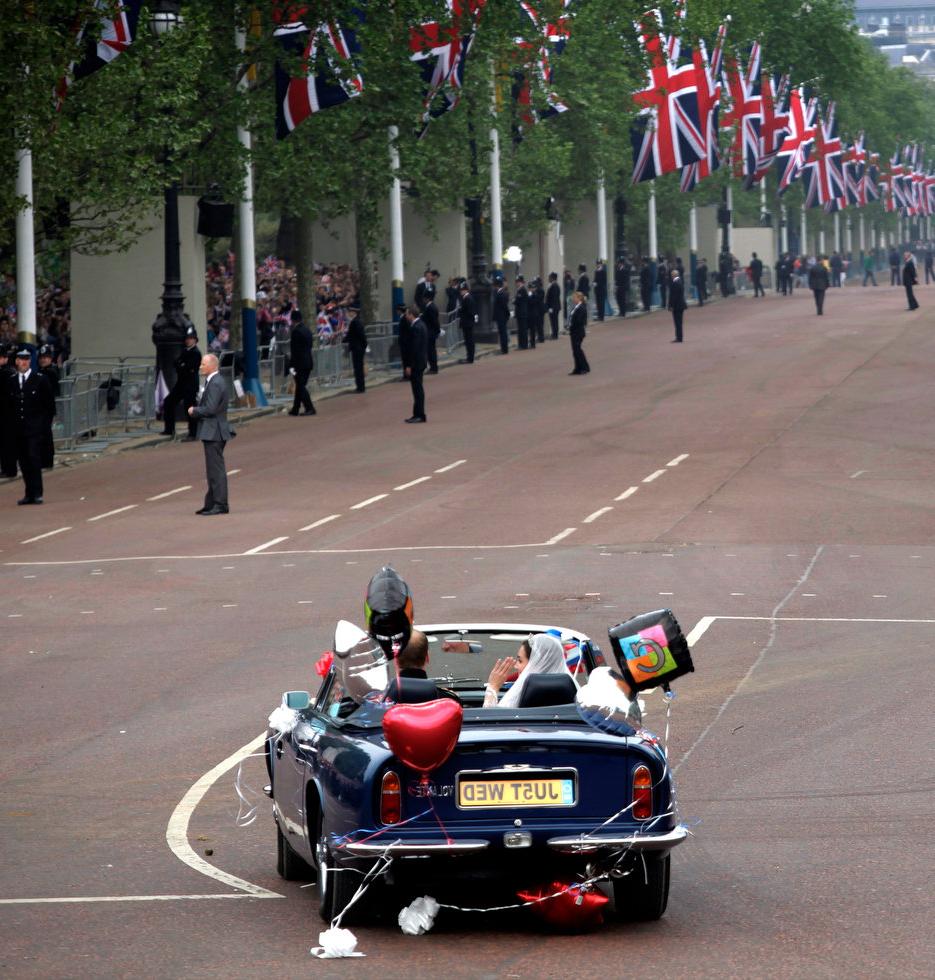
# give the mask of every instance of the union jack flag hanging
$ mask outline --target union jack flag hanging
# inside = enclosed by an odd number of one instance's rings
[[[745,183],[747,187],[759,182],[765,177],[777,157],[790,130],[790,118],[788,110],[783,111],[781,107],[787,97],[788,89],[788,76],[774,77],[770,76],[761,87],[761,116],[758,129],[757,153],[754,172]]]
[[[723,45],[727,27],[725,22],[719,30],[718,37],[709,61],[703,40],[691,53],[697,79],[699,116],[706,147],[705,157],[701,161],[687,165],[682,169],[680,184],[682,192],[692,192],[700,180],[709,176],[720,167],[720,154],[718,144],[718,117],[721,89],[720,82]]]
[[[118,0],[115,6],[114,0],[93,0],[94,11],[89,22],[77,25],[75,40],[79,46],[84,46],[84,55],[80,61],[72,64],[56,88],[56,98],[60,107],[71,83],[88,76],[114,60],[130,46],[135,38],[143,0]],[[100,37],[95,39],[89,29],[99,25]]]
[[[732,104],[730,110],[721,116],[720,124],[722,128],[736,128],[729,152],[737,178],[742,176],[752,180],[757,169],[760,143],[760,130],[762,115],[762,100],[760,90],[760,74],[761,52],[759,44],[755,42],[751,49],[746,71],[737,57],[728,58],[723,79]]]
[[[827,206],[843,195],[843,179],[840,172],[839,159],[843,151],[841,139],[836,135],[834,103],[828,105],[825,121],[817,117],[814,146],[803,168],[803,177],[806,189],[806,207]]]
[[[551,57],[553,53],[557,58],[563,51],[571,32],[571,17],[564,13],[553,23],[543,16],[539,6],[521,0],[520,6],[532,22],[537,36],[537,42],[532,42],[523,37],[516,38],[516,45],[526,63],[526,69],[515,72],[512,93],[514,99],[521,108],[522,121],[526,124],[531,125],[542,119],[567,111],[567,106],[554,91],[554,71]],[[536,78],[540,90],[544,93],[545,107],[537,110],[533,104],[531,77]],[[563,8],[567,8],[573,0],[563,0]]]
[[[879,178],[879,154],[875,153],[870,153],[863,173],[862,182],[861,193],[864,204],[880,199]]]
[[[649,180],[706,158],[707,149],[699,115],[698,80],[695,64],[678,66],[663,35],[661,14],[657,9],[646,13],[637,27],[641,45],[649,60],[648,86],[633,95],[634,102],[641,108],[636,124],[630,131],[634,157],[633,183]]]
[[[275,65],[277,138],[284,139],[302,122],[317,112],[346,102],[363,91],[363,80],[354,63],[353,56],[361,51],[355,32],[334,23],[321,23],[311,30],[303,21],[283,24],[273,32],[283,51],[299,59],[301,74],[295,78],[279,60]],[[363,12],[356,11],[359,20],[363,20]]]
[[[843,194],[838,200],[838,205],[842,209],[848,205],[862,206],[866,204],[864,175],[868,155],[864,147],[864,136],[862,133],[850,148],[841,155],[841,170],[843,181]]]
[[[465,62],[476,32],[478,21],[487,0],[445,0],[450,17],[447,23],[436,21],[423,23],[410,28],[410,59],[421,64],[421,71],[426,90],[422,120],[423,132],[431,120],[457,106],[463,82]]]
[[[816,128],[816,99],[806,100],[802,87],[790,91],[788,109],[788,132],[777,155],[776,161],[778,181],[778,193],[784,193],[800,174],[815,136]]]

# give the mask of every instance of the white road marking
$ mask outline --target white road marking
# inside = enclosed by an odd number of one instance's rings
[[[184,492],[192,489],[192,485],[185,485],[147,498],[148,503],[160,500],[181,492]]]
[[[576,528],[567,528],[543,543],[550,546],[556,544],[576,531]]]
[[[659,592],[658,595],[663,596],[671,596],[675,594],[672,592]]]
[[[274,898],[285,897],[275,893],[259,894],[241,892],[235,893],[176,895],[141,895],[107,896],[63,897],[7,899],[0,899],[0,905],[102,903],[164,901],[259,898]]]
[[[444,595],[439,598],[444,599],[454,599],[458,597],[455,595]]]
[[[236,608],[238,604],[222,604],[222,608]]]
[[[690,457],[688,453],[685,453],[678,456],[672,460],[667,463],[667,467],[674,467],[680,465],[678,464]]]
[[[253,896],[270,898],[283,896],[220,870],[195,853],[188,841],[188,827],[192,813],[214,783],[242,760],[264,745],[266,737],[265,731],[217,765],[191,786],[173,812],[167,825],[166,840],[169,847],[178,859],[200,873]]]
[[[659,469],[642,480],[643,483],[648,483],[652,482],[662,475],[667,471],[664,469]]]
[[[592,523],[604,514],[614,509],[612,506],[605,506],[592,513],[587,517],[583,519],[583,523],[587,524]]]
[[[745,593],[739,592],[733,592],[729,594],[736,597],[745,596]]]
[[[134,509],[140,505],[134,504],[129,505],[106,512],[87,519],[87,522],[93,522],[118,514],[125,512],[131,509]]]
[[[241,468],[237,468],[235,469],[229,470],[226,475],[229,476],[235,475],[241,472]]]
[[[531,594],[527,593],[517,593],[516,592],[515,597],[527,597]]]
[[[387,497],[389,494],[383,493],[372,497],[358,503],[350,507],[351,510],[358,510],[366,507]]]
[[[856,554],[853,554],[849,555],[850,560],[851,559],[856,559],[861,557],[861,556]]]
[[[94,611],[81,611],[80,614],[83,615],[90,615],[94,614]]]
[[[707,630],[718,617],[710,616],[702,617],[689,633],[686,638],[687,644],[691,647],[698,642]]]
[[[602,593],[596,592],[587,592],[586,594],[585,592],[585,597],[600,597]]]
[[[639,488],[636,486],[631,486],[626,490],[616,497],[614,499],[619,502],[624,500],[631,496],[637,492]]]
[[[23,618],[23,614],[8,614],[8,618]]]
[[[337,519],[342,515],[339,514],[333,514],[315,521],[299,529],[300,533],[311,530]]]
[[[92,575],[102,575],[105,573],[101,570],[96,570],[89,573]]]
[[[816,597],[817,595],[818,594],[810,593],[802,593],[801,596],[804,597]]]
[[[32,543],[64,532],[73,528],[70,526],[65,526],[60,528],[32,537],[21,542],[23,544]]]
[[[35,579],[38,577],[35,575],[24,575],[23,578],[26,579]]]
[[[864,618],[830,617],[752,616],[726,615],[719,615],[714,619],[719,619],[735,621],[763,621],[804,622],[808,623],[817,622],[863,623],[894,624],[935,624],[935,619],[909,618]]]
[[[868,471],[865,470],[859,470],[852,474],[851,473],[850,479],[854,479]]]
[[[157,568],[156,573],[167,573],[171,570],[167,569],[158,569]]]
[[[222,566],[222,570],[234,570],[236,566]]]
[[[520,607],[517,605],[506,605],[502,608],[507,609],[517,609]]]
[[[394,487],[394,491],[402,491],[424,482],[431,480],[432,476],[423,476],[401,485]]]
[[[537,554],[536,557],[541,558],[546,558],[550,557],[548,553],[543,553],[541,554]],[[479,558],[475,558],[475,560],[484,560],[480,558]]]
[[[267,549],[284,541],[288,540],[288,536],[280,536],[255,547],[244,552],[244,556],[249,555],[258,554]]]
[[[467,461],[466,459],[461,459],[452,463],[440,468],[433,471],[438,474],[445,473],[461,465]]]
[[[313,604],[315,600],[299,600],[298,599],[297,604]]]
[[[283,562],[282,567],[295,567],[295,563],[284,563]]]
[[[884,599],[889,597],[886,595],[879,594],[875,594],[871,597],[876,598],[882,598]]]
[[[154,607],[153,611],[167,611],[167,607]]]

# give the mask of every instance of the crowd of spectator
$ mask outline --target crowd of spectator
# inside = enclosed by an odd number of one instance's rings
[[[70,327],[70,291],[67,279],[63,277],[39,286],[36,295],[37,332],[39,345],[50,345],[55,352],[54,361],[61,364],[69,355],[71,346]],[[11,344],[17,340],[18,327],[17,322],[16,281],[13,273],[5,273],[0,281],[0,344]]]

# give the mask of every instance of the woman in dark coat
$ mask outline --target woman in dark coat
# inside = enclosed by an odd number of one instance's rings
[[[581,375],[589,373],[590,369],[588,362],[581,346],[586,335],[587,311],[587,302],[583,292],[575,291],[572,297],[573,307],[569,322],[569,331],[574,363],[574,369],[569,375]]]

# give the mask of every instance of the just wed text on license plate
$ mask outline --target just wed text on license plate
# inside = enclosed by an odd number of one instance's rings
[[[521,778],[505,777],[494,779],[480,779],[462,778],[459,783],[459,806],[463,808],[476,807],[542,807],[575,806],[575,787],[573,778]]]

